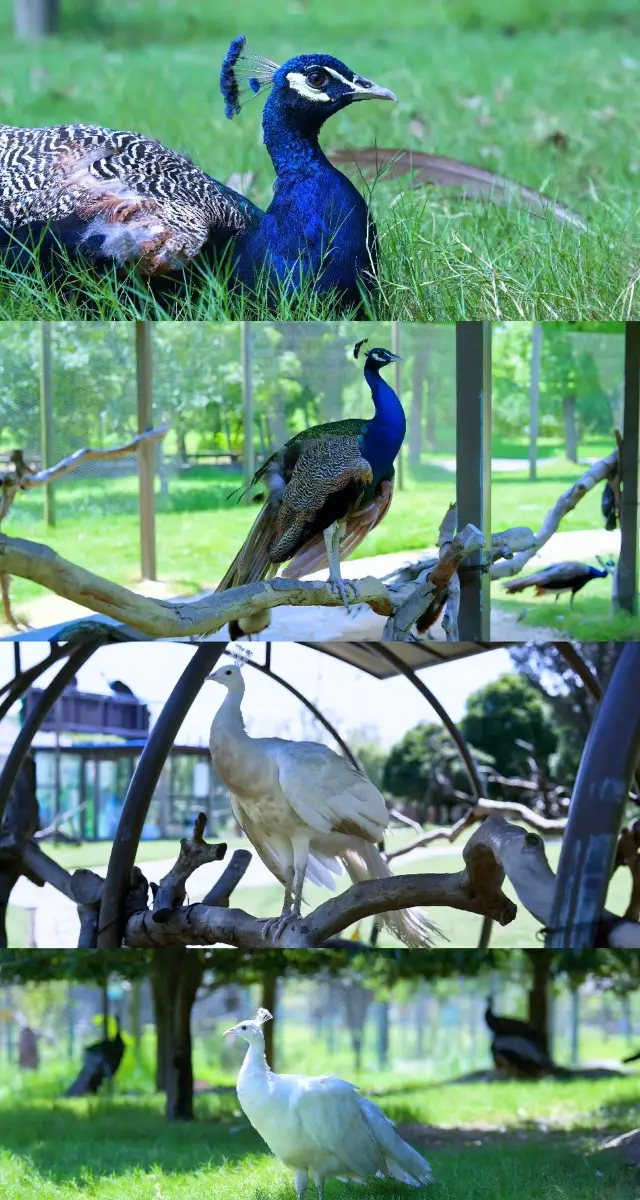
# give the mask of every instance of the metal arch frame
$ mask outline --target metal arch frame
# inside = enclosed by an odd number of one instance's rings
[[[98,647],[99,643],[92,639],[71,651],[65,663],[45,690],[24,723],[8,755],[0,776],[0,825],[1,825],[9,798],[21,767],[30,749],[31,743],[43,720],[73,677]]]
[[[163,707],[146,743],[129,784],[111,850],[99,914],[97,948],[117,948],[121,946],[124,932],[125,902],[142,832],[153,794],[171,747],[188,711],[199,692],[204,681],[226,649],[226,642],[208,642],[198,646]]]
[[[640,674],[640,643],[625,644],[598,706],[584,749],[570,804],[568,821],[562,844],[550,929],[546,938],[547,947],[579,949],[595,947],[628,796],[640,757],[640,705],[635,708],[627,702],[636,695]]]
[[[0,689],[0,695],[4,692],[4,697],[0,702],[0,722],[10,709],[24,694],[35,681],[51,666],[63,658],[68,656],[71,648],[67,645],[57,644],[51,650],[50,654],[40,662],[29,668],[16,674],[11,682]]]
[[[346,757],[356,769],[362,770],[362,766],[347,744],[325,715],[293,685],[272,670],[271,665],[271,653],[269,652],[266,663],[262,664],[247,660],[247,665],[252,667],[279,684],[298,699],[324,727],[334,739]],[[266,643],[271,648],[272,643]]]

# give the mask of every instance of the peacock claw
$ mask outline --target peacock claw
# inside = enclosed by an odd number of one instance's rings
[[[262,939],[265,941],[269,940],[276,941],[289,924],[298,919],[299,914],[293,910],[289,910],[282,913],[279,917],[268,919],[263,926],[262,935]]]
[[[329,579],[330,588],[340,596],[347,613],[350,613],[350,605],[347,593],[347,587],[352,587],[354,595],[354,602],[359,601],[359,594],[357,586],[353,581],[344,581],[340,578]]]

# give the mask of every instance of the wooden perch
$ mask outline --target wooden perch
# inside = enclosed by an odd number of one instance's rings
[[[524,831],[521,827],[507,822],[500,815],[489,816],[467,842],[463,852],[465,862],[479,844],[487,847],[504,870],[521,903],[547,930],[550,926],[557,878],[548,863],[543,840],[538,834]],[[598,945],[625,948],[640,948],[640,925],[605,910],[602,915]]]
[[[120,621],[152,637],[160,638],[205,636],[217,632],[228,623],[283,605],[342,607],[342,600],[327,581],[299,581],[276,578],[190,599],[167,601],[141,596],[126,588],[95,575],[91,572],[64,559],[48,546],[0,535],[0,572],[27,578],[76,603]],[[388,587],[373,576],[357,580],[359,602],[368,603],[376,613],[392,616],[406,602],[411,589],[406,586]],[[448,557],[440,561],[433,588],[443,591],[456,565],[476,546],[477,532],[470,525],[455,538]]]
[[[186,881],[199,867],[205,864],[223,859],[227,851],[227,843],[209,844],[203,840],[203,835],[207,820],[206,814],[201,812],[195,820],[192,839],[181,839],[179,856],[171,871],[161,880],[154,897],[153,906],[153,921],[159,924],[164,924],[169,920],[175,908],[184,902],[186,894]]]
[[[474,526],[469,524],[457,535],[444,543],[441,556],[426,579],[417,581],[406,600],[401,603],[386,623],[383,633],[383,641],[405,640],[413,626],[419,621],[425,629],[437,618],[446,600],[449,585],[458,568],[465,558],[485,546],[484,535]]]
[[[529,549],[524,549],[491,567],[491,579],[498,579],[516,575],[557,530],[562,520],[583,498],[593,487],[616,474],[618,470],[619,450],[615,449],[611,454],[594,464],[562,495],[547,514],[539,531],[535,536],[535,545]]]
[[[451,874],[429,874],[405,875],[389,879],[364,881],[353,885],[340,895],[323,903],[312,913],[288,924],[276,941],[265,944],[286,948],[308,948],[320,946],[355,922],[378,913],[419,906],[447,906],[488,916],[505,926],[516,918],[516,906],[500,891],[504,873],[484,847],[472,854],[463,871]],[[124,943],[130,947],[222,944],[242,948],[264,948],[266,920],[254,917],[242,910],[210,906],[203,903],[176,909],[162,926],[153,925],[148,912],[137,914],[127,922]]]

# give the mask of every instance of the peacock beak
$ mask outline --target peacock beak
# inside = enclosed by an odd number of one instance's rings
[[[236,1032],[237,1027],[230,1027],[230,1028],[226,1030],[223,1032],[223,1036],[227,1037],[226,1036],[235,1034]]]
[[[386,100],[397,102],[397,97],[391,90],[382,87],[370,80],[356,76],[352,83],[353,91],[349,98],[352,102],[363,100]]]

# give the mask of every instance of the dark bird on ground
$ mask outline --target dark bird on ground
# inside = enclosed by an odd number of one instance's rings
[[[617,528],[618,516],[618,511],[615,492],[609,480],[606,481],[603,491],[601,502],[601,509],[602,515],[605,520],[605,527],[607,531],[613,531]]]
[[[535,1078],[548,1073],[555,1073],[556,1069],[549,1055],[544,1037],[528,1022],[512,1018],[499,1016],[492,1010],[492,1000],[489,998],[485,1014],[485,1021],[493,1036],[491,1047],[493,1058],[497,1069],[518,1077]]]
[[[273,291],[298,288],[304,276],[313,276],[315,291],[339,293],[345,303],[359,306],[376,269],[376,233],[364,199],[350,181],[328,161],[318,142],[319,132],[327,119],[358,100],[397,100],[392,92],[361,76],[339,60],[327,54],[301,54],[280,65],[247,51],[244,36],[233,40],[222,67],[220,85],[229,119],[238,114],[245,99],[270,88],[263,114],[264,142],[275,169],[274,198],[266,211],[212,177],[186,157],[146,135],[91,125],[68,125],[36,129],[0,126],[0,249],[21,258],[23,244],[39,244],[50,251],[61,244],[72,254],[78,253],[110,267],[137,263],[144,276],[163,275],[187,264],[201,254],[215,265],[225,253],[230,279],[252,287],[265,276]]]
[[[504,586],[510,594],[518,593],[530,587],[535,588],[536,595],[542,595],[546,593],[556,593],[556,602],[561,592],[571,591],[570,604],[572,608],[575,594],[593,579],[607,577],[616,565],[612,559],[604,563],[598,558],[602,565],[602,569],[577,562],[564,562],[550,566],[530,576],[506,582]]]
[[[288,563],[281,575],[289,580],[329,567],[329,579],[348,609],[345,586],[341,578],[340,561],[350,555],[386,515],[392,500],[395,461],[407,431],[404,410],[395,392],[380,374],[381,368],[400,357],[385,349],[375,347],[366,353],[364,375],[370,388],[376,415],[371,419],[346,419],[312,427],[297,434],[260,466],[249,487],[263,481],[269,490],[267,498],[242,547],[216,590],[220,591],[275,576],[281,564]],[[364,342],[359,342],[353,351],[356,359]]]

